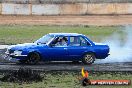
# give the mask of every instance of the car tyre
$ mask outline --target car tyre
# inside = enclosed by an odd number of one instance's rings
[[[84,55],[82,61],[84,64],[92,65],[90,64],[94,63],[95,59],[95,55],[92,53],[88,53]]]
[[[35,65],[33,64],[37,64],[40,60],[40,55],[38,53],[34,52],[32,53],[30,53],[28,57],[27,63],[30,64]]]

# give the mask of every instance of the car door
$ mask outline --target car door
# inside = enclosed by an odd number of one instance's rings
[[[91,48],[91,47],[86,40],[86,39],[80,36],[72,36],[69,38],[69,42],[70,40],[68,47],[69,45],[68,50],[69,54],[69,58],[72,60],[77,60],[81,59],[82,55],[87,51],[89,51],[87,50]]]
[[[57,43],[53,44],[53,46],[50,46],[47,51],[49,58],[49,60],[56,61],[62,61],[66,60],[67,57],[68,59],[68,55],[67,46],[68,48],[67,44],[65,45],[60,45],[56,44],[59,42],[55,42]],[[59,39],[64,38],[62,37],[58,37],[60,38],[56,38]],[[68,38],[66,37],[65,37],[66,39]],[[52,45],[52,44],[51,43],[51,45]]]

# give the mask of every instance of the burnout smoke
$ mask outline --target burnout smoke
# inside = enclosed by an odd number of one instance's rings
[[[111,37],[104,42],[105,43],[109,45],[110,49],[110,56],[105,59],[95,61],[97,62],[95,63],[105,63],[120,62],[132,62],[132,26],[128,25],[129,26],[126,26],[119,32],[114,33]]]

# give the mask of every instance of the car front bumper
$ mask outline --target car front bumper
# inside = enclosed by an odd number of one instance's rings
[[[27,55],[24,55],[20,54],[22,55],[18,54],[20,55],[17,54],[6,52],[5,51],[6,57],[11,57],[13,59],[20,60],[28,58],[27,57]]]

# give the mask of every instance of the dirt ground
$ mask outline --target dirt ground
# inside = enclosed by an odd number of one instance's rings
[[[132,24],[132,15],[122,15],[106,16],[95,16],[89,15],[91,16],[0,16],[0,24],[4,25],[5,24],[12,25],[17,24],[21,24],[21,25],[25,24],[30,25],[91,25],[106,26],[117,25],[121,25]]]

